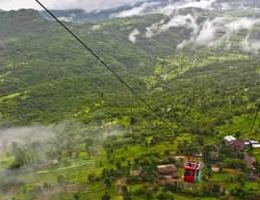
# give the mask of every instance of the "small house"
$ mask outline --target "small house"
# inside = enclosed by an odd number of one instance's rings
[[[252,144],[252,148],[260,148],[260,144]]]
[[[253,144],[251,145],[255,144],[259,144],[259,142],[255,140],[249,140],[250,144]]]
[[[259,141],[253,140],[247,140],[246,142],[245,140],[245,145],[250,146],[253,148],[260,148],[260,144]]]
[[[246,146],[244,141],[240,140],[236,140],[231,142],[230,141],[229,146],[236,151],[241,151],[245,150]]]
[[[178,181],[179,178],[178,171],[175,165],[171,164],[167,164],[169,165],[161,165],[157,166],[157,170],[159,181],[162,184],[172,184]]]
[[[221,171],[221,168],[219,166],[215,165],[214,164],[211,168],[212,172],[213,172],[217,173]]]

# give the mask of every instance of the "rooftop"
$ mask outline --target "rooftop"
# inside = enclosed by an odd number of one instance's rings
[[[240,140],[236,140],[229,143],[229,145],[235,150],[239,150],[240,151],[244,150],[246,146],[244,141]]]
[[[252,144],[252,147],[255,148],[260,148],[260,144]]]
[[[224,140],[228,142],[235,141],[237,139],[233,136],[229,135],[230,136],[226,136],[225,135]]]
[[[161,165],[157,166],[157,169],[160,174],[165,174],[176,173],[177,171],[177,169],[175,165],[171,164],[167,165]]]

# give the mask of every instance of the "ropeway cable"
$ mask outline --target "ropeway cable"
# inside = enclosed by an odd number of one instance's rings
[[[251,127],[250,131],[251,129],[251,133],[253,131],[256,121],[258,117],[258,115],[260,111],[260,103],[259,103],[256,113],[255,117],[254,117]]]
[[[108,70],[131,92],[139,101],[159,119],[164,121],[166,120],[161,119],[161,116],[156,112],[154,110],[151,105],[144,100],[126,81],[114,70],[102,59],[99,55],[82,40],[69,28],[62,22],[47,8],[38,0],[35,0],[49,15],[55,19],[55,21],[59,23],[71,36],[75,39],[90,53]]]

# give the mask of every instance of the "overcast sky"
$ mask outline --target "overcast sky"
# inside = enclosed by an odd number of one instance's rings
[[[41,0],[41,2],[51,9],[72,9],[79,8],[84,9],[88,11],[94,10],[98,10],[117,7],[121,5],[135,3],[133,2],[143,1],[147,1],[145,0]],[[39,7],[35,1],[36,0],[0,0],[0,9],[5,10],[15,10],[23,8],[30,8],[39,9]]]

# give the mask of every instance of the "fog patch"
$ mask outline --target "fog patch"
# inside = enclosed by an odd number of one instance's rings
[[[252,34],[256,26],[260,25],[260,19],[246,18],[247,17],[239,18],[227,18],[224,17],[220,18],[216,18],[212,20],[208,20],[201,25],[201,29],[198,35],[195,40],[190,39],[190,43],[194,43],[194,45],[216,47],[221,45],[228,49],[230,49],[234,44],[232,40],[235,36],[239,40],[238,45],[240,49],[246,52],[251,52],[255,54],[259,49],[259,44],[260,40],[254,39],[252,38]]]
[[[206,10],[207,9],[213,9],[213,4],[217,1],[215,0],[199,0],[201,1],[193,0],[188,0],[184,1],[176,5],[175,9],[179,9],[192,8],[198,8]]]
[[[132,8],[128,10],[125,10],[121,12],[114,14],[113,14],[109,17],[114,18],[119,18],[130,17],[138,15],[153,14],[157,14],[170,15],[174,12],[180,10],[182,10],[192,8],[207,10],[211,10],[215,8],[213,6],[216,1],[217,0],[199,0],[201,1],[193,0],[185,0],[183,1],[176,1],[160,2],[145,2],[138,6]]]
[[[138,29],[134,29],[130,34],[128,37],[129,41],[133,43],[136,43],[136,39],[138,38],[136,38],[139,34],[140,36],[140,33]]]
[[[2,48],[6,45],[4,45],[4,41],[0,39],[0,48]]]
[[[249,36],[247,36],[240,44],[240,46],[245,52],[252,53],[256,55],[259,54],[260,48],[260,40],[251,40]]]
[[[102,29],[102,25],[98,24],[94,25],[91,27],[92,32],[93,31],[97,31]]]
[[[167,31],[171,28],[176,27],[184,27],[192,30],[192,35],[196,34],[198,30],[199,26],[196,23],[196,18],[191,15],[192,14],[189,14],[185,15],[179,15],[173,16],[170,20],[166,21],[167,20],[161,20],[160,22],[152,24],[150,27],[146,27],[146,31],[145,35],[148,39],[149,38],[153,37],[159,34]]]
[[[120,18],[129,17],[137,15],[144,14],[148,11],[153,10],[154,7],[160,4],[158,3],[160,2],[145,2],[141,4],[141,5],[128,10],[127,10],[114,14],[111,15],[112,18]]]
[[[85,143],[85,140],[91,140],[93,145],[97,147],[102,145],[103,142],[110,136],[118,136],[125,133],[125,129],[114,123],[108,123],[102,126],[95,124],[86,125],[76,121],[66,121],[59,124],[47,127],[45,126],[17,127],[4,129],[0,129],[0,169],[7,168],[15,169],[28,168],[32,169],[55,163],[54,160],[60,160],[62,152],[70,153],[77,152],[77,146]]]
[[[146,31],[145,36],[147,38],[151,38],[160,33],[159,31],[161,26],[165,23],[165,20],[161,20],[160,22],[155,23],[148,27],[146,27]]]
[[[72,22],[73,21],[73,17],[59,17],[58,19],[61,21],[68,22]]]
[[[57,0],[46,0],[43,2],[47,8],[51,9],[62,10],[83,9],[87,11],[103,10],[107,9],[111,9],[126,5],[130,5],[137,2],[143,1],[145,0],[94,0],[96,1],[90,0],[61,0],[63,1]],[[0,0],[0,5],[1,9],[6,10],[16,10],[24,8],[31,8],[39,10],[41,10],[40,6],[35,2],[31,0]]]
[[[42,126],[36,126],[32,127],[20,127],[5,129],[0,129],[0,150],[4,152],[4,151],[8,151],[13,143],[17,143],[19,145],[23,146],[27,144],[34,143],[44,143],[54,139],[55,137],[55,132],[50,128]]]
[[[217,13],[210,15],[211,11],[228,10],[238,10],[243,8],[243,10],[256,9],[249,5],[251,4],[245,2],[240,5],[235,2],[220,2],[216,0],[186,0],[180,1],[154,2],[145,2],[140,5],[113,15],[113,17],[129,17],[137,15],[152,14],[161,14],[167,17],[166,18],[154,23],[149,26],[142,28],[145,30],[144,37],[149,39],[166,32],[174,28],[183,28],[190,31],[188,38],[185,38],[180,41],[176,47],[176,49],[181,50],[186,47],[196,48],[198,46],[202,46],[214,48],[222,47],[226,49],[230,49],[234,47],[243,51],[257,54],[259,50],[259,43],[260,39],[256,37],[253,37],[254,28],[259,25],[259,19],[252,17],[235,17],[227,14],[227,15],[216,16]],[[134,30],[129,36],[129,40],[134,43],[136,42],[136,35],[140,35],[141,33]]]
[[[117,121],[102,123],[102,125],[93,123],[86,125],[77,121],[70,120],[50,126],[15,127],[13,128],[0,129],[0,195],[14,195],[18,189],[29,183],[37,174],[46,173],[62,170],[67,168],[70,169],[76,166],[86,165],[85,159],[90,159],[102,151],[104,142],[109,138],[110,139],[124,134],[128,131],[124,127],[120,126]],[[82,159],[78,154],[83,153],[89,156]],[[38,187],[42,190],[45,187]],[[54,171],[50,170],[54,166]]]
[[[199,13],[190,13],[185,15],[173,14],[168,19],[164,19],[149,26],[145,28],[146,30],[145,37],[150,38],[154,37],[164,32],[168,31],[172,28],[179,28],[186,29],[190,31],[189,37],[179,42],[179,43],[175,48],[180,50],[188,46],[192,48],[199,46],[211,47],[216,48],[221,46],[225,48],[225,49],[229,49],[235,46],[245,52],[250,52],[254,54],[258,53],[260,49],[259,46],[260,40],[259,36],[258,38],[253,34],[257,27],[260,28],[260,19],[255,18],[251,17],[229,17],[229,16],[210,18],[208,17],[204,20],[205,16],[201,17]]]

